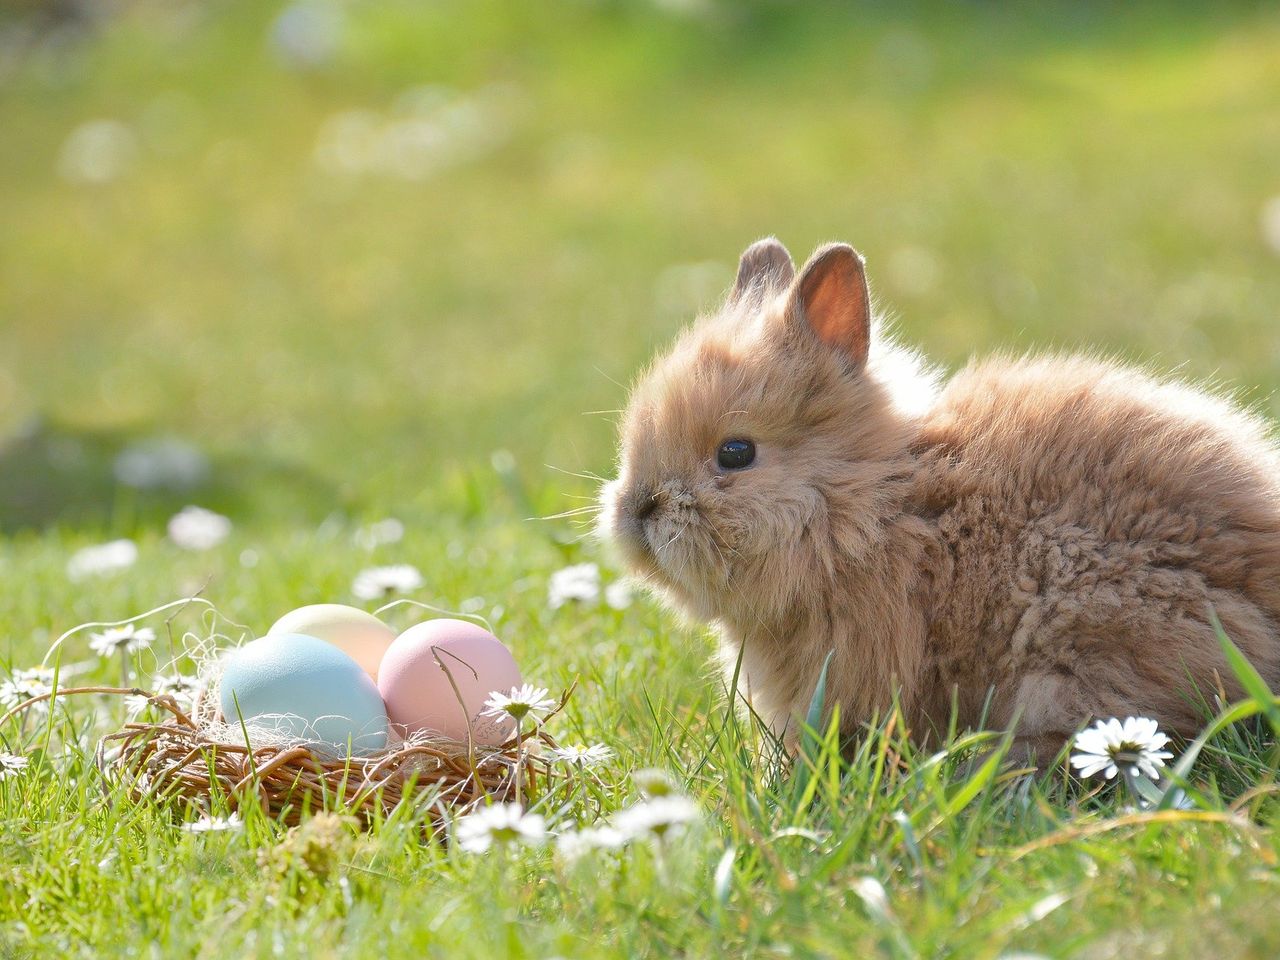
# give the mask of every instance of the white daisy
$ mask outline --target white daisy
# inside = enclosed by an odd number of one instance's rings
[[[613,751],[607,746],[603,744],[583,745],[578,744],[554,748],[549,751],[549,755],[552,760],[584,768],[597,766],[606,762],[613,757]]]
[[[556,701],[549,699],[547,688],[537,688],[528,683],[518,687],[512,687],[509,695],[496,691],[491,692],[485,703],[485,709],[481,712],[481,716],[500,718],[507,714],[519,723],[531,716],[535,723],[539,723],[557,706]]]
[[[887,918],[891,914],[887,894],[884,887],[877,879],[868,876],[856,880],[853,885],[853,889],[863,902],[869,912],[880,918]]]
[[[342,6],[332,3],[320,3],[313,0],[301,0],[287,6],[276,16],[269,33],[270,42],[276,53],[288,66],[305,69],[322,66],[331,61],[341,48],[345,25]]]
[[[380,545],[398,543],[403,539],[405,528],[402,522],[394,518],[387,518],[357,529],[353,539],[358,547],[371,551]]]
[[[127,486],[146,490],[163,488],[174,489],[188,489],[198,486],[206,480],[210,471],[209,459],[195,446],[179,438],[159,436],[136,441],[124,448],[113,461],[113,472],[117,481]]]
[[[650,837],[661,842],[682,832],[688,825],[697,821],[701,815],[697,805],[686,796],[670,795],[644,800],[625,808],[614,817],[613,826],[625,836],[636,839]]]
[[[137,545],[131,540],[119,539],[102,544],[82,548],[72,555],[68,561],[66,569],[68,577],[74,581],[79,581],[90,577],[105,575],[129,568],[136,562],[138,555]]]
[[[357,598],[364,600],[372,600],[383,599],[393,594],[410,592],[423,587],[424,581],[418,569],[412,565],[401,564],[388,566],[368,568],[359,573],[353,583],[352,591]]]
[[[567,861],[575,861],[595,850],[615,850],[621,848],[628,839],[622,832],[612,827],[603,827],[587,828],[562,834],[556,838],[556,853]]]
[[[1162,749],[1169,741],[1169,737],[1159,732],[1157,722],[1148,718],[1127,717],[1122,721],[1118,719],[1100,720],[1093,726],[1077,734],[1073,744],[1075,752],[1071,755],[1070,764],[1078,770],[1081,777],[1090,777],[1100,772],[1108,779],[1114,778],[1119,770],[1132,777],[1142,774],[1155,781],[1159,776],[1159,771],[1172,756],[1172,752]]]
[[[197,695],[203,688],[202,682],[195,677],[176,673],[171,675],[153,677],[151,686],[158,696],[166,695],[172,697],[180,710],[189,711],[193,706]],[[130,718],[135,718],[152,704],[151,697],[142,695],[131,695],[126,697],[127,712]],[[163,716],[170,716],[169,711],[164,707],[156,707]]]
[[[655,768],[643,768],[632,772],[631,779],[641,794],[648,798],[655,798],[675,795],[679,792],[673,778],[665,771]]]
[[[101,632],[90,634],[90,648],[101,657],[110,657],[119,653],[129,654],[148,649],[155,638],[155,631],[150,628],[137,628],[132,624],[126,624],[122,626],[107,628]]]
[[[1156,810],[1159,801],[1138,796],[1133,804],[1127,804],[1118,808],[1119,813],[1126,816]],[[1197,809],[1197,805],[1183,790],[1175,788],[1169,808],[1184,811]]]
[[[0,753],[0,782],[13,778],[19,777],[27,768],[29,761],[27,757],[11,753]]]
[[[599,599],[601,586],[599,567],[594,563],[583,563],[564,568],[552,574],[548,587],[548,604],[552,609],[556,609],[571,601],[594,603]]]
[[[6,710],[16,706],[20,703],[51,693],[54,676],[53,671],[42,666],[30,669],[14,671],[9,679],[0,684],[0,702]],[[48,702],[44,701],[32,708],[39,711],[48,711]]]
[[[503,803],[482,808],[460,819],[455,827],[455,837],[461,849],[481,854],[495,845],[501,846],[514,842],[537,845],[546,840],[546,830],[544,818],[539,815],[525,813],[519,803]]]
[[[605,590],[605,598],[607,605],[616,610],[623,610],[631,606],[633,599],[633,591],[631,583],[625,580],[618,580],[608,585]]]
[[[1264,238],[1275,254],[1280,255],[1280,195],[1276,195],[1265,202],[1260,215],[1260,222]]]
[[[67,137],[60,150],[57,165],[58,173],[68,181],[86,184],[100,184],[112,181],[125,174],[132,166],[138,154],[138,143],[136,135],[130,127],[119,121],[111,119],[97,119],[78,125]]]
[[[229,518],[209,510],[196,506],[186,506],[169,520],[167,526],[168,535],[174,544],[185,550],[202,551],[211,549],[222,543],[231,534],[232,524]]]
[[[198,833],[232,831],[237,831],[243,829],[243,822],[237,811],[223,817],[204,815],[199,819],[182,825],[182,831],[193,833]]]
[[[169,675],[156,677],[153,681],[155,693],[171,695],[180,706],[190,706],[202,688],[201,681],[197,677],[177,673]]]

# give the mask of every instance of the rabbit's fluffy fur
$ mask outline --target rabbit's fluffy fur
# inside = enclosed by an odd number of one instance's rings
[[[687,615],[717,624],[726,671],[741,663],[740,689],[775,728],[793,738],[829,650],[828,702],[838,701],[847,731],[889,707],[895,694],[921,740],[946,729],[954,709],[959,725],[1015,729],[1020,753],[1050,758],[1090,718],[1144,714],[1184,736],[1196,732],[1216,691],[1240,695],[1211,625],[1211,609],[1267,681],[1280,687],[1280,460],[1260,421],[1225,400],[1109,361],[1083,357],[998,358],[970,364],[942,386],[915,355],[893,346],[872,321],[861,258],[848,246],[834,244],[817,252],[798,277],[783,246],[770,238],[744,252],[737,283],[719,314],[700,320],[640,379],[622,423],[619,477],[604,488],[602,523],[634,572]],[[721,469],[716,451],[729,438],[753,441],[756,459],[744,469]]]

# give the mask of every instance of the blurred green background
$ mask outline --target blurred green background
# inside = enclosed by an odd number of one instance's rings
[[[1274,414],[1280,366],[1280,14],[1273,4],[807,4],[711,0],[514,2],[123,2],[81,5],[23,0],[0,11],[0,530],[68,529],[130,535],[192,499],[257,528],[312,523],[334,512],[418,516],[490,509],[511,517],[572,507],[593,485],[568,473],[608,473],[623,386],[676,329],[722,293],[741,247],[764,233],[777,233],[800,259],[822,240],[847,239],[867,254],[875,294],[909,340],[952,369],[975,351],[1097,347],[1195,377],[1219,377]],[[469,478],[489,473],[494,451],[510,451],[522,493],[489,501]],[[139,483],[119,457],[162,449],[173,475]]]
[[[89,744],[121,721],[123,705],[76,707],[84,738],[51,766],[43,757],[0,792],[0,955],[175,955],[385,955],[387,943],[446,956],[759,955],[1010,956],[1007,947],[1083,957],[1275,955],[1273,834],[1206,823],[1063,845],[1024,860],[1013,847],[1060,828],[1091,831],[1094,803],[1006,789],[952,790],[935,756],[868,788],[866,753],[847,803],[796,808],[791,782],[731,736],[703,638],[651,603],[553,602],[556,569],[598,560],[605,585],[620,575],[576,520],[528,521],[584,505],[612,466],[615,416],[630,380],[677,329],[721,297],[744,245],[774,232],[802,259],[820,242],[843,238],[867,255],[874,295],[905,337],[950,370],[988,350],[1095,349],[1232,387],[1270,416],[1280,415],[1280,11],[1276,3],[916,2],[846,4],[740,0],[0,0],[0,680],[40,662],[52,640],[80,622],[124,619],[197,592],[213,605],[151,615],[158,639],[139,671],[257,634],[293,606],[324,601],[382,604],[355,588],[364,567],[411,563],[422,576],[407,598],[488,618],[531,680],[559,691],[579,683],[554,735],[613,747],[608,806],[624,802],[627,770],[656,764],[677,771],[713,815],[694,873],[637,870],[515,874],[503,858],[449,860],[390,828],[303,912],[273,894],[254,857],[265,836],[179,839],[168,812],[100,796]],[[186,503],[222,512],[234,527],[213,549],[184,549],[166,523]],[[66,675],[114,684],[121,662],[93,657],[83,630],[59,648]],[[1272,780],[1228,741],[1225,783],[1261,784],[1236,806],[1256,811]],[[116,570],[83,575],[83,547],[129,537]],[[883,876],[895,914],[868,897],[861,874]],[[400,630],[426,614],[405,605],[385,615]],[[369,537],[385,517],[403,522],[404,536]]]

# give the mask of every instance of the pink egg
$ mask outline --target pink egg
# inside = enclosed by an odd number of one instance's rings
[[[506,693],[521,683],[521,674],[510,652],[496,637],[474,623],[453,619],[434,619],[409,628],[393,641],[379,665],[377,681],[391,724],[409,735],[423,730],[465,742],[469,726],[476,743],[498,745],[515,733],[511,718],[498,719],[480,716],[486,700],[494,690]]]

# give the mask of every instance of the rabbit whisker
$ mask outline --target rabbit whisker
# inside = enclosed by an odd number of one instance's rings
[[[597,474],[589,472],[580,473],[569,470],[550,464],[544,464],[545,468],[570,476],[581,479],[590,480],[599,483],[604,484],[608,482],[607,478],[602,477]]]
[[[526,519],[535,520],[552,520],[563,519],[587,514],[598,513],[602,508],[597,505],[584,505],[554,514],[528,518]]]

